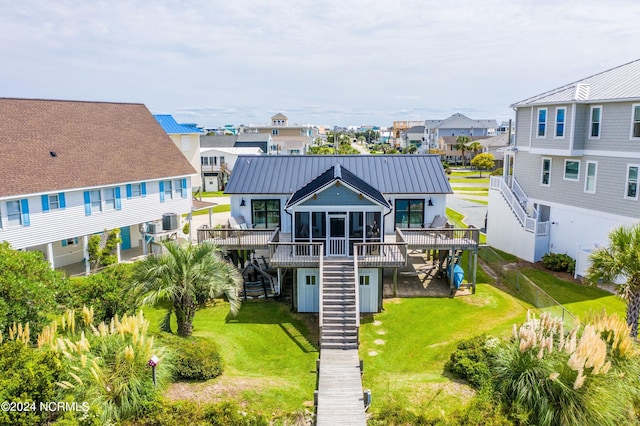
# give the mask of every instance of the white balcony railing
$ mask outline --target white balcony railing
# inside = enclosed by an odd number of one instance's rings
[[[510,188],[502,177],[496,176],[492,176],[490,182],[490,188],[499,190],[511,208],[517,218],[526,231],[534,233],[537,235],[546,235],[548,231],[548,222],[538,222],[538,215],[537,210],[533,209],[529,215],[522,204],[523,199],[525,206],[528,201],[526,195],[520,186],[514,181],[514,191]],[[521,196],[516,196],[515,191],[519,191]]]

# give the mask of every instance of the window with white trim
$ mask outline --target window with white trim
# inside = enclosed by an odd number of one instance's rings
[[[589,139],[600,139],[601,126],[602,106],[592,106],[590,110],[590,122]]]
[[[104,189],[104,200],[105,210],[115,210],[116,208],[116,199],[115,188],[108,188]]]
[[[566,107],[558,108],[557,107],[556,112],[555,138],[564,138],[565,132],[565,127]]]
[[[632,128],[632,133],[631,137],[634,138],[640,138],[640,104],[634,104],[633,107]]]
[[[164,181],[164,190],[165,198],[168,199],[173,199],[172,182],[171,180],[166,180],[168,181]]]
[[[547,109],[545,108],[538,109],[537,133],[537,137],[542,138],[546,137],[546,133],[547,113]]]
[[[317,280],[315,275],[306,275],[305,278],[305,284],[307,285],[311,285],[315,286],[317,284]]]
[[[578,181],[579,177],[580,161],[574,160],[565,160],[564,169],[564,180]]]
[[[174,181],[174,186],[175,190],[174,191],[176,195],[176,198],[181,198],[182,196],[183,187],[182,186],[182,180],[180,179],[178,179]]]
[[[20,201],[16,200],[14,201],[7,201],[6,203],[8,224],[9,227],[16,226],[22,226],[22,215]]]
[[[636,165],[628,165],[626,183],[625,188],[625,198],[630,199],[637,200],[638,198],[639,175],[640,166]]]
[[[131,184],[131,196],[132,198],[141,197],[142,195],[142,187],[141,183],[133,183],[135,184]]]
[[[585,184],[584,193],[596,193],[597,166],[597,162],[587,161],[586,165],[585,178]]]
[[[366,285],[366,286],[370,285],[370,276],[368,275],[360,275],[359,278],[359,285]]]
[[[542,160],[541,175],[541,185],[544,186],[550,186],[550,178],[552,161],[551,158],[543,158]]]
[[[101,191],[99,190],[91,190],[90,192],[91,212],[101,212],[102,210],[102,202]]]
[[[49,210],[58,210],[60,207],[59,197],[58,194],[52,194],[48,195],[48,200]]]

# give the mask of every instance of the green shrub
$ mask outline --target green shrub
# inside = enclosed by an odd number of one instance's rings
[[[491,379],[491,375],[488,364],[488,357],[491,353],[495,339],[486,335],[481,335],[458,342],[456,349],[451,355],[444,368],[447,372],[451,373],[454,377],[465,380],[474,388],[479,389],[486,385],[490,384]]]
[[[131,279],[134,264],[128,264],[122,263],[120,264],[112,265],[95,274],[84,277],[75,277],[70,279],[74,295],[74,299],[72,308],[76,309],[80,309],[84,306],[94,306],[94,320],[98,323],[103,321],[108,322],[116,315],[122,316],[129,310],[132,304],[125,296],[125,291]]]
[[[223,361],[218,346],[212,341],[196,337],[180,337],[164,333],[160,340],[174,351],[173,360],[172,358],[174,376],[176,379],[191,380],[207,380],[219,376],[223,371]]]
[[[60,353],[48,350],[38,350],[28,347],[24,342],[7,340],[0,347],[0,398],[0,402],[26,402],[35,404],[35,410],[0,410],[0,424],[7,425],[32,425],[45,424],[56,414],[40,410],[39,406],[40,402],[58,401],[57,397],[59,388],[55,383],[61,379],[63,372],[63,366]]]
[[[496,169],[489,174],[492,176],[502,176],[504,171],[503,172],[503,168],[498,168]]]
[[[151,426],[184,424],[190,426],[208,426],[212,425],[237,426],[259,426],[271,424],[268,418],[260,414],[249,413],[244,410],[235,402],[224,402],[213,404],[200,405],[190,401],[164,402],[160,401],[147,406],[144,413],[140,415],[138,419],[123,423],[124,426]]]
[[[542,264],[545,268],[553,271],[566,272],[573,274],[575,271],[575,267],[576,261],[567,254],[552,253],[548,253],[542,256]]]

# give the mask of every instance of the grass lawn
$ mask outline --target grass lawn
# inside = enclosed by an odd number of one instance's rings
[[[384,312],[370,316],[362,323],[360,355],[364,360],[364,387],[372,390],[374,402],[371,409],[375,411],[387,405],[398,405],[435,415],[442,415],[464,404],[471,391],[465,386],[449,380],[443,373],[443,368],[458,340],[485,333],[501,337],[508,337],[513,323],[523,323],[526,314],[527,304],[487,284],[479,284],[475,295],[452,298],[417,298],[384,300]]]
[[[457,177],[449,178],[449,182],[452,184],[461,183],[467,183],[486,184],[488,187],[490,182],[490,176],[485,173],[482,178],[478,176],[473,175],[468,177]],[[453,172],[451,176],[454,176]]]
[[[230,204],[221,204],[219,205],[213,206],[212,211],[214,213],[226,212],[230,212]],[[210,214],[208,210],[199,210],[195,212],[193,212],[193,216],[206,215]],[[187,217],[187,214],[184,214],[183,217]]]
[[[316,385],[315,362],[318,357],[317,348],[308,340],[311,335],[305,322],[301,320],[301,314],[291,314],[288,305],[267,301],[250,301],[244,303],[238,316],[227,321],[228,304],[222,302],[215,306],[197,312],[194,323],[194,335],[210,339],[220,346],[225,365],[224,372],[221,376],[203,383],[181,384],[180,396],[205,402],[213,402],[225,399],[233,399],[242,405],[264,414],[292,412],[302,409],[312,401]],[[158,325],[164,311],[149,308],[144,313],[151,323],[150,331],[158,331]]]
[[[476,203],[484,205],[488,205],[488,200],[484,200],[472,199],[462,198],[467,201]],[[469,195],[471,195],[470,193]]]
[[[215,192],[203,192],[202,195],[204,197],[219,197],[228,196],[226,193],[225,195],[223,191],[217,191]]]
[[[552,297],[579,318],[584,318],[588,311],[599,312],[605,309],[607,313],[618,313],[623,319],[626,314],[626,304],[616,295],[596,287],[577,284],[563,281],[551,274],[534,268],[522,268],[521,272]]]
[[[463,187],[453,186],[452,189],[456,192],[483,192],[487,194],[488,194],[488,188],[484,187]]]

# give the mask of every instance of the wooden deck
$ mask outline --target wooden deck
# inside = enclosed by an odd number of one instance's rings
[[[473,228],[441,228],[437,229],[405,229],[397,230],[398,239],[405,241],[409,250],[450,250],[454,249],[463,250],[472,250],[477,249],[479,241],[479,229]]]
[[[316,426],[355,425],[362,426],[366,425],[366,419],[359,361],[357,349],[322,349],[320,353],[320,364],[316,422]]]

